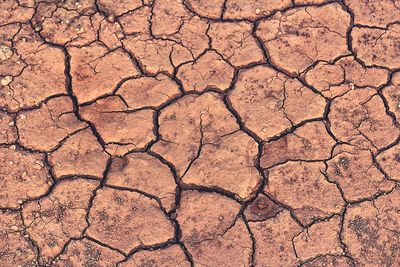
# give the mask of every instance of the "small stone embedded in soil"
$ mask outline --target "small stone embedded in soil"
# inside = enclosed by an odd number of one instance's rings
[[[297,124],[303,121],[322,117],[324,113],[326,104],[325,99],[300,83],[297,79],[293,79],[271,68],[263,66],[257,66],[240,72],[236,83],[233,90],[229,95],[229,99],[233,107],[238,113],[247,128],[265,140],[280,134]]]
[[[0,112],[0,144],[9,144],[14,142],[17,138],[17,131],[15,127],[14,126],[14,121],[12,116],[6,113]]]
[[[70,242],[67,246],[65,251],[55,260],[54,265],[58,267],[79,266],[113,266],[124,259],[123,255],[106,247],[100,245],[92,241],[85,239],[81,240],[74,240]]]
[[[190,262],[186,258],[185,254],[179,245],[171,245],[170,247],[153,250],[143,250],[136,253],[130,258],[125,262],[121,263],[119,266],[123,267],[136,266],[155,266],[166,267],[171,266],[182,267],[186,267],[190,266]]]
[[[100,144],[90,129],[85,129],[67,138],[57,150],[51,153],[48,159],[50,164],[53,168],[54,175],[58,178],[70,175],[87,175],[102,178],[109,157],[103,150]]]
[[[298,219],[304,224],[309,224],[318,219],[326,218],[335,214],[339,214],[342,210],[345,204],[338,189],[335,184],[328,182],[322,172],[326,166],[321,162],[289,162],[269,169],[268,176],[268,183],[264,191],[273,198],[291,208]]]
[[[0,262],[0,266],[38,266],[36,251],[35,247],[31,243],[28,238],[24,237],[24,232],[11,229],[17,227],[20,229],[24,229],[22,218],[18,212],[5,211],[0,213]]]
[[[390,191],[396,184],[392,181],[387,180],[383,173],[376,167],[373,161],[373,156],[369,150],[355,148],[350,146],[343,145],[335,148],[332,159],[327,161],[327,174],[330,180],[339,184],[347,201],[357,201],[372,197],[378,193]]]
[[[239,199],[247,199],[256,191],[261,182],[262,178],[257,169],[254,161],[258,152],[258,145],[251,137],[240,131],[227,135],[213,142],[202,144],[198,157],[192,163],[187,171],[182,178],[183,183],[192,185],[192,184],[200,186],[221,188],[236,194]]]
[[[245,209],[244,214],[245,215],[247,220],[250,221],[262,221],[273,217],[283,210],[280,206],[276,204],[269,198],[264,195],[260,194],[259,194],[256,199],[251,202],[249,206]]]
[[[327,131],[324,122],[310,122],[296,129],[295,131],[284,136],[275,141],[264,144],[263,151],[260,161],[261,168],[268,168],[275,165],[283,163],[289,160],[326,160],[330,158],[332,150],[336,142],[334,140]]]
[[[174,228],[172,222],[168,220],[156,201],[149,198],[138,193],[134,192],[105,188],[97,191],[89,215],[89,227],[86,232],[88,236],[119,250],[125,253],[127,253],[140,246],[152,246],[166,242],[170,240],[174,237]]]
[[[195,62],[186,64],[181,66],[177,74],[177,78],[182,82],[184,90],[187,91],[196,91],[201,92],[207,89],[217,89],[223,91],[228,89],[232,81],[234,75],[234,71],[233,67],[228,64],[221,56],[214,52],[210,51],[203,55]]]
[[[106,143],[116,143],[122,146],[125,145],[132,145],[137,149],[142,149],[150,142],[156,138],[153,132],[153,121],[154,111],[150,109],[144,109],[130,113],[123,100],[116,96],[111,96],[106,98],[100,99],[90,105],[80,108],[80,113],[83,119],[91,122],[96,128],[100,135]]]
[[[0,165],[2,166],[0,172],[0,208],[11,208],[18,209],[20,205],[20,201],[24,201],[32,198],[36,198],[42,196],[49,190],[51,183],[51,178],[48,172],[48,168],[44,166],[44,155],[40,153],[28,152],[18,149],[13,149],[10,147],[0,147]]]
[[[36,150],[49,151],[57,147],[61,141],[76,131],[88,127],[84,122],[79,121],[73,112],[74,107],[70,98],[66,96],[60,96],[62,97],[52,98],[38,109],[22,112],[17,115],[17,124],[19,136],[18,142],[24,146]]]
[[[35,241],[40,250],[40,259],[44,264],[50,261],[61,252],[65,244],[72,238],[77,238],[81,236],[83,231],[87,226],[86,217],[87,210],[89,206],[89,202],[99,182],[90,180],[79,179],[62,181],[55,187],[49,195],[37,201],[29,202],[24,205],[22,214],[24,219],[24,222],[27,227],[27,231],[31,239]]]
[[[143,153],[133,153],[121,158],[114,158],[112,162],[110,170],[106,184],[135,190],[139,190],[159,198],[164,208],[168,211],[172,209],[175,205],[175,194],[176,184],[172,173],[169,168],[158,159],[150,155]]]

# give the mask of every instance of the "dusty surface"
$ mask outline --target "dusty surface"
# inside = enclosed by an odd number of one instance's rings
[[[222,266],[309,267],[400,266],[400,0],[273,0],[269,1],[247,0],[2,0],[0,4],[0,266],[8,267],[183,266],[216,267]]]

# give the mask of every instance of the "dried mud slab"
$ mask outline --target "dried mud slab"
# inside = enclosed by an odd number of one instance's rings
[[[376,158],[376,159],[378,163],[386,174],[392,179],[398,181],[400,180],[400,144],[398,144],[380,153]]]
[[[70,175],[87,175],[102,178],[105,170],[108,159],[108,154],[104,152],[100,144],[90,129],[85,129],[67,138],[63,144],[55,151],[51,153],[48,159],[53,169],[54,175],[58,178]]]
[[[105,143],[114,143],[121,146],[130,145],[138,149],[142,149],[150,142],[156,138],[153,131],[153,121],[154,111],[150,109],[144,109],[133,112],[129,112],[128,108],[122,99],[116,96],[112,96],[98,100],[91,105],[80,108],[80,113],[83,119],[91,122],[99,133]]]
[[[169,212],[175,205],[175,194],[176,186],[174,177],[168,166],[164,164],[158,159],[150,155],[143,153],[133,153],[120,158],[115,158],[113,159],[106,183],[108,185],[135,190],[139,190],[146,193],[159,198],[164,208]]]
[[[9,1],[2,1],[0,4],[0,10],[1,8],[0,17],[0,25],[15,23],[28,22],[32,17],[35,11],[33,7],[34,5],[33,1],[29,1],[23,6],[18,3],[20,2],[15,0],[11,0]]]
[[[318,162],[289,162],[269,169],[268,178],[268,183],[265,189],[266,193],[281,203],[291,208],[298,219],[304,224],[309,224],[318,219],[326,218],[335,214],[339,214],[343,208],[345,203],[341,196],[340,192],[336,185],[327,181],[322,172],[325,168],[325,164]]]
[[[276,0],[270,1],[244,0],[228,0],[226,2],[225,11],[223,15],[223,19],[247,19],[253,21],[264,16],[268,16],[279,10],[282,10],[292,6],[292,1],[288,0]]]
[[[394,24],[385,29],[362,27],[354,27],[351,32],[353,50],[357,57],[367,65],[372,66],[381,66],[390,69],[395,69],[400,67],[400,56],[398,52],[398,44],[400,40],[400,24]]]
[[[398,2],[389,0],[373,1],[366,1],[348,0],[344,0],[345,3],[350,9],[354,15],[354,24],[360,24],[366,26],[377,27],[381,27],[385,28],[390,23],[397,21],[400,15],[400,6]]]
[[[165,267],[174,266],[179,267],[190,266],[190,262],[187,260],[185,255],[179,245],[173,245],[166,248],[159,249],[150,251],[151,250],[143,250],[136,253],[128,260],[118,265],[122,267],[137,266],[156,266]]]
[[[64,252],[55,260],[53,264],[58,267],[81,266],[115,266],[116,264],[124,259],[123,255],[106,247],[100,245],[94,242],[87,239],[83,239],[81,240],[74,240],[69,243],[66,248]]]
[[[0,112],[0,144],[10,144],[17,140],[17,131],[14,122],[14,118],[10,115],[6,113],[2,112]]]
[[[351,201],[353,202],[372,197],[382,192],[388,192],[395,186],[395,182],[387,180],[385,176],[375,165],[371,151],[364,149],[359,149],[349,146],[343,145],[335,148],[332,159],[327,162],[327,174],[330,180],[333,181],[339,185],[347,201]]]
[[[292,240],[292,239],[303,230],[291,217],[289,212],[285,210],[279,213],[274,217],[265,221],[259,222],[249,222],[249,226],[253,234],[256,244],[255,249],[254,260],[255,266],[261,266],[266,263],[270,264],[272,266],[296,266],[299,260],[296,256]]]
[[[124,82],[118,90],[117,93],[119,95],[123,98],[129,109],[138,109],[146,107],[151,107],[155,108],[160,106],[166,103],[174,98],[180,94],[179,85],[175,83],[172,79],[167,76],[163,74],[159,74],[154,77],[142,77],[135,79],[131,79]]]
[[[327,254],[340,256],[343,252],[343,246],[340,241],[340,237],[341,217],[335,216],[330,219],[326,221],[322,221],[314,224],[308,228],[304,230],[298,235],[293,239],[294,247],[299,258],[303,261],[314,258],[318,256]]]
[[[159,127],[159,132],[162,139],[153,145],[151,150],[159,154],[174,165],[179,175],[183,175],[189,166],[191,161],[198,157],[199,149],[202,144],[213,142],[228,134],[232,133],[240,129],[234,117],[225,106],[221,96],[215,93],[205,93],[199,96],[195,95],[185,96],[162,110],[158,119]]]
[[[347,48],[346,39],[347,30],[350,24],[350,15],[343,10],[342,6],[337,3],[317,7],[304,7],[291,9],[283,13],[279,12],[269,19],[261,21],[257,28],[256,34],[262,41],[267,50],[273,64],[291,74],[296,75],[302,72],[316,61],[321,60],[329,61],[341,56],[349,53]]]
[[[325,99],[300,83],[297,79],[293,79],[268,67],[259,66],[240,72],[236,83],[233,90],[229,95],[229,99],[232,104],[233,108],[237,111],[246,127],[263,139],[267,140],[286,131],[290,128],[304,121],[322,117],[325,111],[326,104]]]
[[[181,204],[177,211],[177,220],[181,228],[182,234],[181,238],[196,264],[207,266],[207,265],[216,266],[226,265],[241,266],[249,266],[251,259],[252,244],[249,233],[242,219],[237,218],[240,209],[240,205],[236,202],[224,196],[214,193],[191,191],[184,191],[181,197]]]
[[[309,261],[302,265],[302,266],[307,267],[318,267],[322,266],[327,267],[338,267],[336,266],[345,267],[353,267],[354,265],[353,261],[349,257],[343,256],[335,256],[327,255],[325,256],[320,256],[310,261]]]
[[[388,108],[389,106],[389,111],[393,113],[396,117],[397,123],[400,123],[400,73],[395,73],[392,78],[391,83],[392,84],[388,86],[384,88],[383,87],[382,93],[387,102]]]
[[[150,246],[160,244],[168,241],[174,237],[174,228],[171,222],[167,218],[160,208],[158,203],[154,200],[135,192],[132,192],[105,188],[97,191],[89,215],[89,227],[86,232],[87,235],[127,254],[134,249],[143,246]]]
[[[199,155],[192,163],[189,168],[182,177],[181,181],[186,184],[202,186],[214,188],[221,188],[235,194],[240,199],[248,199],[256,190],[261,182],[262,178],[255,166],[255,161],[258,151],[258,145],[252,138],[243,132],[239,131],[225,136],[213,143],[203,144],[199,150]]]
[[[358,144],[363,143],[362,146],[374,149],[382,148],[394,142],[399,137],[399,130],[393,122],[392,118],[387,114],[383,101],[377,93],[375,89],[367,88],[348,91],[348,93],[332,101],[331,108],[328,117],[331,123],[331,131],[338,139],[344,142],[349,142],[353,144]]]
[[[252,63],[264,62],[264,57],[261,49],[252,35],[252,26],[250,23],[242,22],[217,22],[211,24],[208,34],[211,39],[211,46],[221,54],[223,58],[236,67],[240,67],[248,65]]]
[[[360,266],[395,266],[400,264],[399,249],[399,236],[397,232],[399,225],[399,218],[398,207],[400,200],[399,190],[397,189],[391,193],[383,196],[372,202],[368,201],[349,207],[346,212],[342,236],[345,243],[356,264]]]
[[[16,124],[18,128],[19,143],[25,147],[32,149],[44,151],[50,151],[57,147],[62,140],[77,131],[86,127],[86,124],[78,120],[73,111],[74,109],[73,104],[69,97],[65,96],[60,96],[62,97],[53,98],[42,104],[42,106],[38,109],[18,113],[16,121]]]
[[[9,147],[0,147],[0,162],[2,167],[0,171],[0,208],[11,208],[18,209],[23,202],[30,199],[39,197],[45,194],[49,189],[52,183],[52,182],[48,169],[45,165],[44,160],[44,155],[40,153],[27,152],[19,149],[16,149],[14,145]]]
[[[105,12],[107,15],[112,17],[119,16],[132,10],[134,10],[142,6],[143,5],[143,1],[137,0],[119,0],[115,1],[105,0],[98,0],[98,5],[101,11]]]
[[[329,135],[323,122],[310,122],[298,128],[292,133],[290,133],[276,140],[264,144],[263,151],[260,161],[261,167],[266,169],[276,165],[284,163],[290,160],[296,161],[301,160],[307,161],[314,160],[325,160],[330,159],[333,148],[336,143],[334,139]]]
[[[22,219],[18,212],[8,212],[0,211],[0,264],[3,266],[38,266],[37,257],[37,252],[35,248],[29,239],[29,237],[25,235],[24,227]]]
[[[80,237],[87,226],[86,215],[89,204],[95,189],[99,184],[99,182],[82,179],[60,181],[50,194],[40,200],[24,204],[22,215],[27,228],[26,230],[30,237],[38,247],[40,252],[40,258],[43,263],[48,263],[61,252],[66,243],[72,238],[76,238]]]
[[[4,39],[7,42],[12,41],[13,47],[7,46],[3,46],[3,58],[0,62],[0,69],[2,70],[0,76],[0,107],[12,111],[16,111],[22,108],[31,108],[40,103],[48,97],[66,92],[66,78],[64,72],[65,68],[64,64],[65,58],[61,49],[43,43],[38,35],[33,31],[27,23],[22,26],[11,28],[13,29],[0,28],[0,35],[6,35]],[[3,31],[16,31],[12,34],[2,32]],[[52,76],[52,80],[47,78]],[[9,68],[10,65],[14,67]]]
[[[210,2],[206,0],[188,0],[184,2],[187,3],[188,7],[197,14],[204,17],[214,19],[218,19],[222,17],[223,8],[224,4],[224,0],[217,0]]]
[[[139,73],[134,62],[132,61],[127,53],[121,49],[110,51],[99,43],[93,43],[89,46],[78,48],[73,47],[68,49],[71,59],[71,66],[72,86],[79,103],[82,103],[94,100],[99,97],[107,94],[111,94],[122,80],[126,78],[139,75]]]
[[[234,76],[234,71],[233,67],[228,64],[220,55],[213,51],[208,51],[203,55],[195,62],[182,65],[179,70],[177,74],[177,78],[182,82],[183,87],[185,91],[194,91],[201,92],[208,89],[218,89],[222,91],[226,91],[229,87],[231,83]]]

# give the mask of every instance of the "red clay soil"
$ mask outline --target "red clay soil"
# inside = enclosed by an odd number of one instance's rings
[[[333,266],[400,267],[400,1],[392,0],[124,0],[0,0],[0,267],[59,266],[68,267],[137,266],[282,267],[301,266],[308,267]]]

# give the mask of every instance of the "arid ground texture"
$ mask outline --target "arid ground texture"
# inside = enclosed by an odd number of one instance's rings
[[[400,267],[400,0],[11,0],[0,0],[0,267],[62,266],[67,267],[137,266],[264,267],[310,267],[335,266]]]

